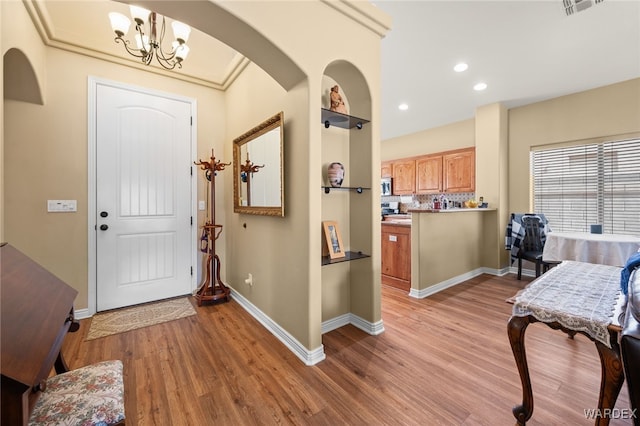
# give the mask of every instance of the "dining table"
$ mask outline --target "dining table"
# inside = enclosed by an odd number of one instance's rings
[[[631,256],[640,250],[640,236],[617,234],[600,234],[584,232],[558,232],[554,231],[546,233],[546,240],[543,251],[543,262],[555,263],[567,260],[622,267]]]

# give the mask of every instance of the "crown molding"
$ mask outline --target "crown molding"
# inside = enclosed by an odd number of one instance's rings
[[[374,5],[368,2],[348,0],[321,0],[321,2],[341,13],[370,30],[382,38],[391,30],[391,17],[379,9]]]

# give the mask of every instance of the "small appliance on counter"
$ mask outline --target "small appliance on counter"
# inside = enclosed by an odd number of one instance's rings
[[[381,212],[382,216],[388,215],[399,214],[399,202],[395,201],[396,202],[382,202],[381,205]]]
[[[388,177],[386,177],[381,179],[381,195],[384,196],[388,196],[392,195],[391,185],[392,183],[392,178]]]

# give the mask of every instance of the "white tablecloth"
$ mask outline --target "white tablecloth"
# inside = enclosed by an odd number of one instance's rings
[[[629,257],[640,250],[640,237],[614,234],[597,234],[573,232],[548,232],[542,257],[544,261],[556,262],[566,260],[572,260],[582,262],[623,267]]]
[[[544,323],[558,322],[566,328],[571,330],[583,332],[611,348],[608,326],[612,323],[615,304],[620,291],[620,268],[611,266],[568,261],[564,261],[558,266],[550,270],[529,284],[516,298],[512,312],[514,316],[531,316]]]

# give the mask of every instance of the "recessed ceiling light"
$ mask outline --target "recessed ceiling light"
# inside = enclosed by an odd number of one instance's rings
[[[462,62],[457,64],[454,67],[454,71],[458,72],[462,72],[468,69],[468,64]]]
[[[398,106],[398,108],[403,111],[404,111],[408,110],[409,106],[407,105],[409,104],[403,103]]]
[[[487,84],[483,82],[480,82],[473,86],[474,90],[478,91],[482,91],[486,89],[487,88]]]

